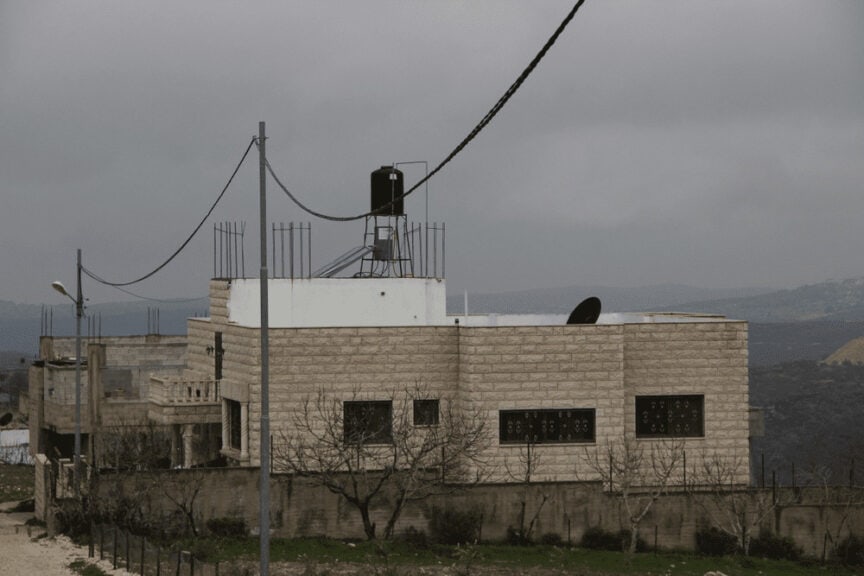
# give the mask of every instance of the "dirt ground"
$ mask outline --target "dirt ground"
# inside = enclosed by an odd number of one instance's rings
[[[33,516],[32,513],[7,513],[16,503],[12,502],[0,504],[0,572],[5,576],[71,576],[75,574],[68,566],[77,559],[87,559],[87,549],[76,545],[67,538],[62,536],[50,539],[43,537],[44,529],[33,527],[26,526],[26,521]],[[132,576],[124,570],[112,570],[111,565],[103,562],[99,565],[104,571],[115,576]]]

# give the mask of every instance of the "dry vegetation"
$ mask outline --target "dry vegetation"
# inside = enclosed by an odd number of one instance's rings
[[[19,465],[0,464],[0,502],[20,501],[33,498],[34,470],[33,466]]]

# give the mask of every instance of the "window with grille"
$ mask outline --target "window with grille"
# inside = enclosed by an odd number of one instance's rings
[[[570,409],[505,410],[499,411],[499,443],[504,444],[546,444],[595,442],[595,409]]]
[[[648,438],[653,437],[704,437],[704,395],[661,395],[657,396],[637,396],[635,400],[636,422],[636,436]]]

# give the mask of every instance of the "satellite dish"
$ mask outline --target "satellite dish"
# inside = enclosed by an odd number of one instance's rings
[[[7,413],[2,416],[0,416],[0,426],[4,426],[8,424],[12,421],[13,417],[12,413]]]
[[[582,301],[571,313],[566,324],[595,324],[599,317],[601,310],[601,301],[596,297],[592,296]]]

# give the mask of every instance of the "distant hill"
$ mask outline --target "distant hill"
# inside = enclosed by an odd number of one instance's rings
[[[468,313],[552,313],[569,314],[577,304],[591,295],[601,299],[604,312],[630,312],[677,309],[686,303],[706,301],[710,302],[746,298],[765,294],[771,290],[755,288],[727,289],[707,289],[675,284],[668,284],[633,288],[621,288],[601,286],[573,286],[557,288],[547,288],[495,293],[468,293]],[[464,313],[465,294],[451,294],[447,298],[447,313]]]
[[[713,313],[757,323],[811,321],[864,321],[864,278],[831,281],[784,290],[749,288],[729,290],[712,290],[679,285],[662,285],[634,288],[619,288],[598,286],[570,287],[468,295],[468,312],[527,313],[569,313],[580,301],[589,296],[596,296],[603,302],[603,312],[667,311]],[[462,312],[464,308],[464,295],[452,294],[447,297],[448,312]]]
[[[731,318],[743,319],[754,322],[833,321],[847,322],[864,320],[864,277],[809,285],[787,290],[783,290],[743,297],[695,301],[677,306],[680,311],[694,311],[722,314]]]
[[[859,337],[849,341],[840,348],[826,358],[825,362],[831,364],[841,364],[845,363],[860,364],[864,363],[864,337]]]
[[[753,439],[754,476],[758,479],[761,471],[761,461],[764,454],[768,484],[772,471],[776,472],[778,481],[791,484],[793,465],[798,485],[804,485],[813,469],[830,470],[832,483],[845,483],[857,460],[859,467],[864,457],[864,436],[861,432],[860,419],[861,408],[864,404],[864,366],[851,364],[827,364],[810,361],[798,361],[767,367],[756,367],[750,369],[750,404],[764,409],[765,437]]]
[[[749,349],[751,366],[764,366],[800,360],[823,361],[848,342],[864,335],[864,321],[841,322],[837,321],[799,321],[776,323],[749,323]]]

